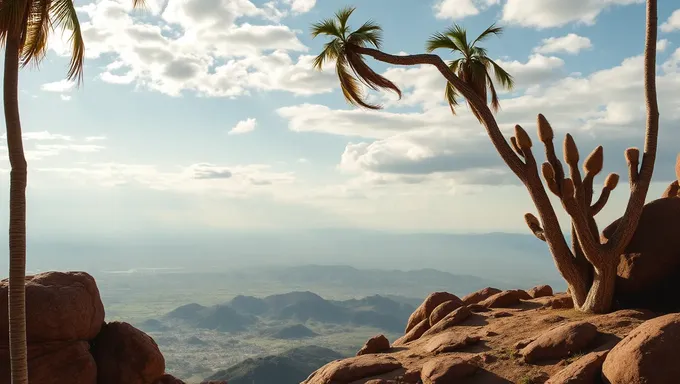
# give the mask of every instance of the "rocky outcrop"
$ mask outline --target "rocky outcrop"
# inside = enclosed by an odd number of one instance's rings
[[[630,242],[621,256],[617,271],[615,304],[621,308],[636,308],[641,307],[664,312],[671,312],[680,311],[680,295],[677,294],[680,282],[680,222],[680,198],[661,198],[653,201],[645,205],[636,230]],[[609,239],[615,231],[620,218],[603,230],[603,240]]]
[[[26,297],[29,382],[49,384],[184,384],[179,380],[164,374],[164,359],[152,338],[126,323],[105,323],[104,307],[94,278],[85,272],[47,272],[27,277]],[[8,281],[3,279],[0,283],[0,384],[10,384],[9,362],[7,301]]]
[[[540,298],[542,297],[553,296],[553,292],[552,288],[548,285],[540,285],[535,287],[534,287],[527,291],[528,295],[532,298]]]
[[[488,287],[469,294],[463,297],[462,301],[466,305],[470,305],[479,303],[484,300],[498,293],[503,292],[499,289],[491,287]]]
[[[680,313],[675,313],[656,318],[648,321],[638,327],[616,345],[607,356],[602,368],[603,375],[611,384],[645,384],[649,383],[660,384],[666,384],[677,383],[680,376],[680,348]]]
[[[376,376],[385,373],[397,370],[402,367],[398,360],[390,356],[368,355],[364,355],[343,360],[335,361],[328,364],[310,375],[302,384],[350,383],[363,378]]]
[[[493,295],[480,302],[479,304],[488,308],[504,308],[513,307],[520,304],[521,300],[529,300],[533,298],[524,290],[506,290]]]
[[[532,363],[538,361],[554,359],[561,359],[582,351],[598,334],[597,327],[587,322],[578,322],[559,326],[544,333],[526,346],[520,352],[526,362]]]
[[[421,375],[422,384],[444,384],[457,382],[464,378],[473,374],[478,368],[478,367],[466,359],[449,356],[440,358],[436,358],[426,363],[423,367]]]
[[[93,343],[92,353],[97,364],[98,378],[98,384],[143,384],[152,383],[164,374],[165,368],[165,360],[153,339],[149,336],[125,322],[113,322],[105,325]]]
[[[424,320],[428,320],[428,327],[429,325],[429,318],[435,308],[448,301],[456,302],[462,305],[462,301],[456,296],[447,292],[434,292],[428,296],[418,308],[413,312],[408,321],[405,331],[406,334],[412,329],[420,324]]]
[[[384,335],[380,334],[380,335],[375,336],[368,340],[362,348],[357,352],[357,356],[368,354],[373,354],[380,353],[386,351],[390,349],[390,343],[388,339]]]
[[[93,277],[83,272],[47,272],[32,276],[27,276],[26,293],[27,340],[29,344],[34,344],[47,342],[89,340],[93,339],[99,332],[104,322],[104,309],[96,283]],[[0,343],[8,339],[8,280],[1,280],[0,285]]]
[[[514,290],[495,293],[483,300],[486,304],[499,302],[506,306],[495,308],[472,304],[459,307],[431,325],[424,319],[408,332],[409,341],[374,355],[364,355],[370,360],[358,361],[353,358],[333,362],[318,370],[305,384],[328,383],[349,384],[475,383],[630,384],[655,383],[655,381],[634,381],[633,371],[645,372],[648,368],[647,361],[658,360],[659,370],[665,377],[680,378],[680,372],[674,371],[680,358],[674,350],[680,341],[675,339],[678,318],[656,318],[652,311],[627,309],[600,315],[582,313],[568,308],[571,301],[566,293],[544,296],[549,291],[545,288],[532,289],[534,299],[526,291]],[[624,369],[609,371],[605,365],[617,354],[624,357],[620,364]],[[630,337],[639,338],[637,353],[623,341]],[[646,329],[644,337],[634,337],[636,328],[640,332]],[[661,332],[668,343],[664,346],[657,346],[661,341]],[[604,380],[615,374],[623,375],[608,382]],[[384,363],[389,364],[389,368],[378,368]],[[418,338],[414,336],[429,326]],[[656,359],[656,352],[665,356]],[[343,371],[347,376],[333,373]],[[625,359],[638,358],[639,362]]]
[[[434,326],[436,324],[450,313],[459,308],[463,305],[462,301],[458,300],[456,301],[450,300],[441,304],[435,308],[432,312],[429,317],[429,322],[430,326]]]
[[[592,352],[580,358],[567,366],[567,367],[551,377],[545,384],[599,384],[602,370],[603,363],[607,355],[608,351],[601,352]]]

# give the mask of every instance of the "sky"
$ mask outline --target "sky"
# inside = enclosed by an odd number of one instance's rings
[[[396,54],[422,53],[428,37],[459,22],[473,37],[495,22],[505,27],[504,35],[483,42],[491,57],[515,77],[516,89],[502,93],[498,121],[507,138],[518,123],[536,140],[535,116],[544,114],[555,129],[558,148],[566,131],[574,136],[583,158],[600,143],[605,148],[605,171],[595,182],[601,186],[607,171],[625,175],[598,220],[605,225],[623,213],[628,195],[623,149],[644,144],[644,118],[642,62],[645,13],[643,0],[357,0],[353,2],[330,0],[147,0],[147,10],[131,10],[131,0],[80,1],[76,2],[86,45],[84,83],[79,87],[65,79],[68,62],[68,34],[54,33],[48,55],[39,67],[23,68],[20,75],[20,106],[29,171],[28,202],[28,239],[55,236],[88,236],[235,231],[273,231],[322,228],[350,228],[406,232],[527,232],[522,214],[535,211],[525,189],[503,163],[483,130],[464,105],[453,117],[443,99],[444,79],[431,67],[393,67],[367,59],[372,68],[388,77],[405,92],[401,100],[386,92],[369,95],[386,107],[379,111],[363,111],[344,102],[332,65],[319,72],[310,64],[326,40],[310,36],[310,25],[348,4],[358,7],[349,24],[355,27],[372,18],[384,28],[384,51]],[[673,178],[673,162],[680,148],[680,6],[675,0],[659,0],[658,89],[661,118],[659,154],[649,200],[657,198]],[[6,147],[2,147],[0,202],[0,215],[7,218],[8,170]],[[558,202],[554,202],[562,220],[567,220]],[[439,51],[445,60],[455,57],[450,52]]]

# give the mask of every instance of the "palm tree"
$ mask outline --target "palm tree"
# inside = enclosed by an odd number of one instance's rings
[[[32,63],[37,65],[46,55],[48,36],[54,26],[61,27],[71,31],[70,40],[72,47],[72,53],[67,76],[69,80],[76,79],[79,85],[82,81],[84,52],[84,44],[73,0],[0,0],[0,43],[5,49],[3,99],[6,128],[8,153],[11,167],[10,178],[9,247],[10,264],[9,273],[9,320],[11,375],[13,384],[28,384],[26,331],[25,293],[26,238],[26,204],[27,164],[24,154],[18,102],[18,69]],[[133,0],[134,7],[143,6],[143,0]]]
[[[347,21],[353,9],[349,8],[336,13],[336,19],[313,24],[313,36],[324,34],[332,38],[313,64],[320,70],[324,61],[334,59],[345,97],[354,105],[365,106],[365,94],[358,92],[357,81],[346,68],[356,66],[355,75],[373,89],[384,88],[400,93],[396,86],[369,69],[359,66],[366,63],[358,56],[365,55],[383,63],[401,66],[428,65],[435,67],[449,84],[464,97],[483,126],[497,152],[509,168],[526,187],[540,217],[529,213],[524,217],[535,236],[546,242],[558,270],[567,283],[576,308],[582,311],[600,313],[609,311],[612,307],[618,258],[630,241],[637,228],[652,177],[656,158],[659,124],[656,85],[657,0],[647,0],[644,60],[645,103],[647,112],[644,149],[640,163],[640,149],[630,148],[625,152],[629,170],[630,193],[626,210],[609,241],[601,242],[590,219],[606,204],[609,194],[617,185],[619,176],[612,174],[606,178],[603,191],[597,202],[591,206],[593,179],[602,169],[602,147],[596,148],[584,162],[585,178],[580,177],[578,149],[569,134],[565,139],[565,160],[569,166],[570,178],[566,178],[563,166],[555,154],[553,129],[543,115],[539,114],[537,120],[539,139],[544,144],[547,161],[539,167],[532,150],[532,139],[520,125],[515,125],[515,135],[507,141],[488,105],[485,87],[472,80],[484,78],[472,67],[471,73],[476,77],[463,79],[457,75],[467,76],[464,71],[455,71],[437,55],[431,53],[396,55],[383,52],[378,48],[381,29],[374,23],[368,23],[358,30],[348,34]],[[573,253],[566,242],[558,219],[541,178],[541,174],[548,184],[550,191],[560,197],[563,206],[572,220],[581,250]],[[454,46],[459,47],[458,43],[474,46],[478,39],[468,44],[464,34],[460,35]],[[490,81],[486,65],[477,69],[485,71],[486,81]],[[490,32],[481,35],[497,34]],[[479,57],[486,55],[477,52]],[[370,105],[374,109],[380,106]]]
[[[382,28],[374,22],[369,20],[356,30],[349,32],[348,19],[354,11],[355,7],[345,7],[335,13],[335,19],[327,19],[312,25],[312,36],[325,35],[332,39],[324,45],[323,51],[314,59],[313,64],[314,68],[321,70],[325,62],[335,61],[336,70],[344,97],[350,104],[370,109],[379,109],[380,106],[366,102],[366,96],[361,89],[360,82],[374,90],[387,89],[394,91],[401,98],[401,91],[397,86],[387,79],[373,71],[365,62],[362,55],[355,51],[352,47],[364,47],[370,44],[379,50],[382,40]]]
[[[513,77],[489,57],[486,49],[477,45],[492,35],[500,36],[504,29],[494,23],[470,43],[467,39],[467,31],[462,27],[455,24],[443,33],[436,33],[427,41],[426,48],[427,52],[432,52],[438,49],[445,49],[462,56],[449,62],[448,65],[452,72],[456,73],[461,80],[467,84],[483,99],[487,101],[487,88],[491,95],[491,108],[496,113],[501,106],[489,71],[493,69],[496,80],[506,89],[511,90],[514,85]],[[445,89],[445,97],[454,115],[457,104],[458,92],[452,83],[448,82]],[[471,104],[471,110],[476,117],[480,119],[478,111]]]

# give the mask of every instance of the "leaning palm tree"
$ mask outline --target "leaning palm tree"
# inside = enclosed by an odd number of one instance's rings
[[[432,52],[438,49],[445,49],[462,56],[449,62],[448,65],[452,72],[457,74],[460,79],[471,87],[482,99],[487,100],[487,89],[491,96],[491,108],[496,113],[500,107],[500,102],[491,76],[488,71],[493,70],[496,80],[504,88],[510,90],[514,87],[513,77],[487,55],[487,49],[476,45],[493,35],[500,36],[504,29],[494,23],[470,43],[467,39],[467,31],[462,27],[455,24],[443,33],[436,33],[427,41],[426,48],[427,52]],[[459,95],[452,83],[448,82],[445,88],[445,97],[454,115],[456,113],[455,108],[458,104],[457,99]],[[479,112],[470,104],[472,113],[480,120]]]
[[[69,80],[77,79],[79,85],[82,81],[84,52],[84,45],[79,22],[73,0],[0,0],[0,43],[5,49],[3,97],[8,152],[11,169],[10,176],[9,251],[10,260],[9,277],[9,320],[11,375],[13,384],[28,384],[26,332],[25,289],[26,243],[26,202],[27,164],[24,153],[18,102],[18,69],[31,63],[37,64],[46,56],[48,36],[55,26],[69,30],[72,53],[67,76]],[[132,0],[135,7],[143,5],[143,0]]]
[[[402,66],[430,65],[436,68],[448,83],[465,98],[484,127],[489,138],[503,161],[525,186],[538,212],[539,218],[528,212],[524,219],[536,237],[547,243],[558,271],[566,281],[576,308],[582,311],[599,313],[611,310],[619,257],[630,241],[638,225],[652,177],[656,158],[659,124],[656,85],[657,0],[647,0],[646,13],[646,30],[644,52],[644,90],[646,109],[645,141],[642,156],[638,148],[629,148],[625,153],[629,171],[630,192],[626,209],[609,240],[601,240],[594,218],[607,202],[611,192],[618,184],[619,176],[613,173],[608,176],[599,198],[593,203],[593,183],[595,176],[603,170],[603,148],[598,146],[583,162],[583,176],[579,168],[579,152],[573,139],[568,133],[564,141],[566,169],[556,156],[553,130],[546,118],[539,113],[537,120],[538,137],[545,147],[546,161],[539,165],[532,149],[533,142],[527,132],[519,125],[515,126],[515,133],[508,142],[499,127],[484,95],[474,82],[464,81],[436,54],[392,55],[379,50],[381,28],[372,22],[349,34],[347,23],[353,9],[348,8],[336,13],[336,18],[312,25],[312,36],[325,35],[332,38],[313,64],[320,70],[325,60],[336,60],[336,68],[345,97],[354,105],[365,106],[365,95],[358,90],[358,82],[346,68],[354,69],[354,75],[374,89],[389,89],[401,94],[395,85],[366,67],[360,56],[366,55],[384,63]],[[567,244],[554,208],[541,178],[541,174],[551,193],[557,195],[571,218],[577,244],[572,251]],[[380,106],[370,105],[374,110]]]

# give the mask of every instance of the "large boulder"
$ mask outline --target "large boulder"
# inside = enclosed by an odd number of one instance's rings
[[[610,351],[602,366],[603,376],[612,384],[666,384],[677,383],[680,376],[680,348],[680,312],[655,318],[645,322],[633,330]]]
[[[402,367],[398,360],[390,356],[372,355],[364,355],[360,356],[332,362],[312,373],[302,384],[349,383],[358,380],[368,378],[397,370]]]
[[[390,343],[388,339],[384,335],[380,334],[373,337],[369,339],[361,349],[357,352],[357,356],[368,354],[372,354],[381,353],[386,351],[390,349]]]
[[[636,230],[630,242],[621,256],[617,271],[615,305],[619,308],[631,308],[642,307],[658,311],[671,312],[680,310],[680,297],[677,293],[679,288],[680,272],[680,198],[661,198],[653,201],[645,205]],[[604,229],[602,236],[604,240],[610,239],[616,229],[620,218]]]
[[[39,345],[32,345],[28,347],[28,370],[30,383],[53,384],[97,384],[97,368],[89,349],[89,344],[83,340],[73,342],[58,342]],[[10,362],[8,350],[0,347],[0,384],[10,384]]]
[[[565,358],[571,355],[583,351],[593,340],[598,334],[597,327],[587,322],[578,322],[561,325],[541,334],[540,336],[523,348],[520,352],[526,362],[531,363],[539,361]]]
[[[411,315],[408,320],[404,333],[407,334],[424,320],[428,319],[428,327],[429,325],[429,318],[435,308],[436,308],[441,304],[448,301],[452,301],[459,304],[459,306],[463,304],[460,298],[448,292],[434,292],[427,297],[423,302]]]
[[[470,305],[479,303],[484,300],[494,295],[502,292],[501,290],[496,288],[490,287],[486,287],[486,288],[473,292],[463,297],[462,300],[465,305]]]
[[[97,364],[98,384],[152,384],[163,376],[165,369],[165,360],[154,340],[143,332],[124,322],[112,322],[105,325],[93,343],[92,352]]]
[[[26,314],[27,340],[29,344],[57,341],[68,341],[91,340],[98,334],[104,322],[105,312],[96,283],[93,277],[84,272],[47,272],[26,277]],[[7,344],[8,337],[8,279],[0,281],[0,347]]]

